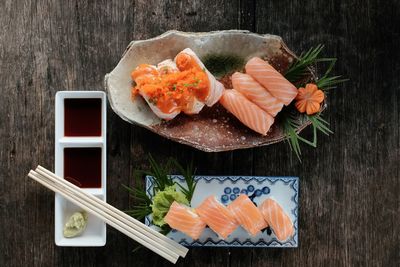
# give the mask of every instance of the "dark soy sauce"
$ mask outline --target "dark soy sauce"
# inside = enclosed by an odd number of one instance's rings
[[[79,148],[64,148],[64,178],[70,182],[80,187],[85,188],[101,188],[102,151],[100,147],[81,147]]]
[[[75,99],[72,98],[68,99],[64,99],[64,136],[101,136],[101,124],[102,118],[101,109],[102,103],[101,99],[97,98],[90,98],[86,99],[82,98]]]

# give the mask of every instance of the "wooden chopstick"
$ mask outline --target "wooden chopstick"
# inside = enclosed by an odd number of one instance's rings
[[[71,202],[80,207],[84,209],[88,212],[96,216],[111,226],[133,239],[144,246],[150,249],[171,262],[175,264],[180,255],[174,253],[173,251],[163,249],[162,247],[159,247],[158,243],[136,231],[135,229],[126,228],[121,222],[115,220],[112,216],[108,215],[100,209],[94,206],[77,196],[72,193],[67,191],[61,186],[56,184],[39,174],[34,171],[31,171],[28,176],[40,183],[46,187],[58,193]]]
[[[144,235],[134,229],[128,228],[126,227],[117,220],[116,220],[111,216],[106,214],[105,212],[70,192],[69,192],[64,188],[38,173],[31,170],[28,176],[40,183],[51,190],[58,193],[71,202],[80,207],[84,209],[88,212],[99,218],[108,224],[144,246],[155,252],[166,259],[175,264],[179,256],[172,251],[164,249],[158,245],[158,243]]]
[[[178,256],[185,257],[188,251],[187,248],[172,240],[164,235],[149,227],[107,203],[90,194],[87,194],[80,188],[60,177],[56,175],[50,171],[39,165],[35,171],[43,175],[48,175],[67,187],[72,188],[76,191],[82,193],[86,197],[91,200],[97,203],[103,207],[107,210],[117,218],[126,222],[130,227],[134,227],[138,228],[138,230],[147,235],[154,235],[155,239],[157,239],[160,244],[177,252]]]
[[[179,256],[179,255],[172,251],[160,245],[156,240],[152,239],[145,235],[139,232],[135,228],[127,227],[122,223],[106,213],[86,200],[81,199],[79,195],[76,195],[72,192],[70,192],[50,178],[44,176],[34,171],[31,171],[28,176],[40,183],[46,187],[58,193],[76,205],[77,205],[103,220],[108,224],[128,236],[135,240],[146,247],[147,247],[168,260],[175,264]]]

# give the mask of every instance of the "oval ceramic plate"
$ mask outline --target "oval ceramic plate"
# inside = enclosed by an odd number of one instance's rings
[[[261,204],[265,199],[270,197],[275,199],[282,207],[292,220],[295,230],[293,236],[287,240],[282,242],[277,239],[273,231],[266,230],[252,238],[244,229],[240,227],[231,234],[227,239],[223,240],[219,239],[216,233],[207,227],[197,241],[178,231],[172,230],[167,236],[185,246],[231,247],[298,247],[298,204],[299,182],[298,177],[233,176],[196,176],[195,179],[198,183],[191,202],[192,207],[197,207],[206,198],[211,195],[217,196],[221,203],[227,205],[232,201],[240,194],[247,194],[257,204]],[[154,184],[152,178],[148,176],[146,179],[146,189],[147,195],[151,198],[154,196],[153,189]],[[184,184],[184,178],[181,176],[172,176],[175,182]],[[146,217],[145,223],[156,228],[151,222],[151,217]]]
[[[146,103],[139,96],[132,100],[131,95],[132,82],[130,74],[135,67],[143,63],[155,64],[169,58],[174,58],[178,52],[188,47],[192,49],[202,60],[206,58],[231,56],[245,62],[252,57],[259,56],[269,61],[277,70],[282,72],[286,70],[296,56],[288,49],[279,36],[266,34],[262,35],[252,33],[245,31],[230,30],[204,33],[190,33],[175,31],[170,31],[152,39],[135,41],[131,42],[120,61],[113,71],[105,76],[105,87],[108,93],[109,101],[112,108],[121,118],[129,122],[146,128],[160,135],[175,141],[192,146],[198,149],[209,152],[225,151],[271,144],[284,140],[285,137],[278,122],[274,123],[266,137],[252,131],[245,126],[218,104],[210,108],[204,108],[198,115],[190,116],[181,114],[174,119],[168,122],[160,120],[150,109]],[[230,85],[230,79],[228,75],[219,78],[228,89]],[[299,132],[309,124],[305,121],[299,121]],[[239,66],[234,70],[241,70],[243,66]]]

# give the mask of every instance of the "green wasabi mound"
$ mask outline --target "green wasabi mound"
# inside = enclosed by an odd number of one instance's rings
[[[86,212],[82,211],[84,212],[75,212],[68,220],[64,227],[63,233],[64,237],[69,238],[75,237],[80,235],[85,229],[87,225],[88,219]]]
[[[176,191],[176,186],[172,185],[165,188],[165,190],[156,192],[156,193],[153,199],[153,204],[151,205],[152,209],[153,223],[154,224],[161,227],[166,224],[164,218],[168,212],[171,205],[174,201],[176,201],[181,204],[189,205],[189,202],[183,193],[179,191]]]

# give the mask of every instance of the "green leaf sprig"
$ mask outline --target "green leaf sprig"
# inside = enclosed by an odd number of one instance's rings
[[[135,171],[135,177],[137,185],[141,184],[141,177],[144,175],[148,175],[153,177],[154,187],[154,194],[158,191],[163,191],[167,187],[177,185],[190,203],[197,185],[194,175],[193,163],[191,163],[185,168],[174,159],[170,158],[165,164],[161,164],[155,161],[155,160],[150,154],[149,157],[150,171],[139,170]],[[137,219],[141,220],[152,213],[152,201],[148,196],[146,190],[141,185],[134,188],[125,185],[121,185],[127,190],[129,194],[135,201],[135,205],[130,210],[124,211],[128,214]],[[174,182],[170,174],[173,166],[185,178],[186,186]],[[170,229],[168,226],[163,226],[160,231],[168,233]]]
[[[195,171],[193,168],[193,162],[189,163],[186,168],[184,168],[175,160],[173,161],[175,166],[182,175],[184,177],[186,184],[186,188],[180,184],[177,183],[177,184],[181,190],[181,191],[186,197],[189,202],[191,202],[194,192],[196,188],[197,184],[194,177]]]
[[[288,139],[288,142],[291,149],[296,155],[301,162],[301,153],[300,142],[302,142],[313,147],[317,147],[317,132],[319,131],[326,135],[334,133],[329,128],[329,123],[323,119],[321,113],[311,115],[295,113],[295,109],[293,105],[289,105],[280,115],[280,118],[283,122],[283,130]],[[309,49],[306,53],[302,53],[298,59],[291,65],[284,75],[286,79],[295,84],[302,86],[311,81],[312,77],[312,68],[319,62],[324,62],[329,63],[327,69],[321,78],[317,78],[313,81],[317,86],[320,89],[327,93],[328,90],[335,88],[339,84],[349,80],[347,79],[342,79],[341,76],[329,76],[337,60],[336,58],[321,58],[320,54],[324,47],[321,43],[317,47]],[[309,121],[313,128],[313,136],[312,141],[305,139],[299,135],[300,122],[304,122],[305,121]]]

